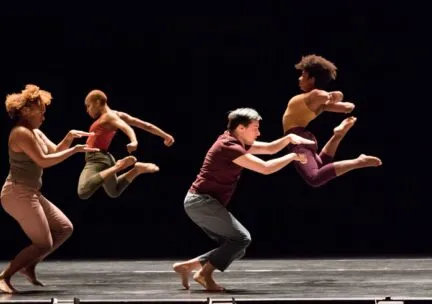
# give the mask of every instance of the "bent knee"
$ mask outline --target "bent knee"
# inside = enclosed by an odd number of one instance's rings
[[[121,193],[115,192],[110,192],[106,191],[107,195],[111,198],[117,198],[119,197]]]
[[[51,251],[53,248],[53,240],[51,236],[48,237],[48,238],[34,242],[33,243],[40,252],[43,253]]]
[[[320,187],[321,186],[327,183],[328,179],[326,178],[324,178],[324,176],[318,172],[311,174],[302,174],[303,179],[305,180],[308,185],[314,188]]]
[[[248,247],[252,241],[251,236],[249,235],[245,237],[243,241],[243,242],[246,248],[247,247]]]
[[[252,240],[250,234],[248,233],[242,233],[242,234],[238,236],[235,240],[235,242],[239,244],[242,248],[247,248],[250,244]]]
[[[91,194],[90,192],[82,190],[83,189],[78,189],[77,193],[79,198],[82,200],[86,200],[90,198]]]
[[[315,188],[317,188],[324,185],[328,181],[322,181],[318,179],[306,179],[307,184],[312,187]]]
[[[62,234],[66,236],[67,237],[69,237],[73,234],[74,228],[72,223],[68,223],[68,224],[62,227]]]

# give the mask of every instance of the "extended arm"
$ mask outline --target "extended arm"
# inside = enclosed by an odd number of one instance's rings
[[[121,112],[117,111],[118,116],[128,124],[128,125],[139,128],[164,139],[164,140],[169,138],[172,137],[172,136],[153,124],[142,120],[132,116],[124,112]]]
[[[69,157],[79,151],[78,146],[71,148],[59,152],[48,154],[44,154],[36,139],[31,131],[23,127],[15,128],[12,138],[14,143],[37,164],[40,168],[47,168],[55,165],[63,161]]]
[[[278,171],[290,163],[295,160],[305,161],[305,157],[296,153],[290,153],[279,158],[271,159],[273,160],[264,161],[257,157],[253,155],[248,153],[237,158],[233,160],[234,163],[240,166],[245,168],[262,174],[267,175],[274,173]]]
[[[314,144],[314,142],[310,140],[306,139],[294,134],[287,134],[287,135],[271,142],[265,142],[255,141],[252,145],[248,152],[252,154],[276,154],[284,148],[290,143],[295,144]]]
[[[84,136],[89,136],[93,135],[92,133],[84,132],[85,131],[73,130],[69,131],[62,141],[58,144],[57,145],[52,142],[41,130],[37,129],[35,131],[37,135],[46,145],[48,149],[49,154],[53,153],[60,152],[69,148],[75,138],[80,138]]]

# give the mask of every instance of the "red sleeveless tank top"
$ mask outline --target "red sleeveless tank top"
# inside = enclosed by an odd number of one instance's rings
[[[109,130],[105,128],[100,124],[100,120],[98,118],[91,126],[89,132],[93,132],[96,134],[92,136],[89,136],[86,142],[87,145],[92,148],[98,148],[102,151],[107,152],[113,138],[117,131],[115,130]]]

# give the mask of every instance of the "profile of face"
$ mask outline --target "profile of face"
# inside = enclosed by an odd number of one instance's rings
[[[299,86],[302,91],[307,92],[308,92],[314,89],[315,87],[315,78],[313,77],[309,77],[309,75],[306,71],[302,71],[302,73],[300,77],[299,78]]]
[[[25,121],[33,128],[39,128],[42,124],[45,119],[46,106],[44,103],[40,102],[40,103],[33,102],[26,105],[22,108],[20,110],[20,115],[21,119]]]
[[[260,132],[259,129],[260,125],[259,121],[254,120],[246,127],[240,124],[237,128],[237,133],[242,141],[246,144],[248,145],[252,145],[256,139],[260,136]]]
[[[98,100],[92,101],[91,101],[87,99],[85,102],[86,110],[90,117],[94,119],[100,116],[101,108],[100,102]]]

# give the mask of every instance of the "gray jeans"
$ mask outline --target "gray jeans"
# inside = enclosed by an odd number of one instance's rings
[[[125,178],[121,177],[117,178],[118,177],[114,174],[105,180],[104,181],[99,173],[115,165],[115,159],[110,153],[100,152],[88,152],[85,156],[86,163],[79,177],[78,190],[78,195],[80,199],[89,199],[102,185],[107,195],[113,198],[120,196],[123,191],[128,187],[130,183]]]
[[[247,229],[223,206],[214,198],[209,195],[192,193],[188,191],[184,203],[184,207],[187,214],[192,220],[196,224],[211,238],[219,243],[219,247],[208,252],[198,257],[199,261],[203,266],[208,260],[217,270],[224,271],[234,260],[243,258],[246,249],[249,245],[251,241],[251,236]]]

